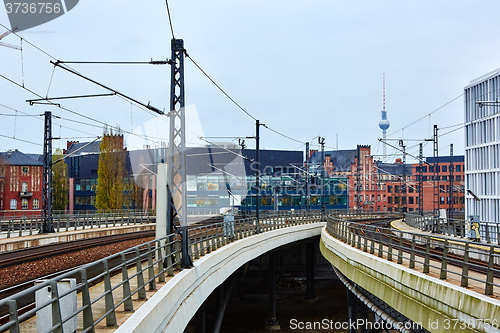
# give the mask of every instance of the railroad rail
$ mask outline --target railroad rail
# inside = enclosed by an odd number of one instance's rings
[[[147,230],[149,231],[144,231],[121,234],[112,235],[95,238],[84,239],[60,243],[56,243],[40,246],[27,248],[20,250],[5,252],[0,254],[0,268],[40,259],[51,256],[104,245],[129,240],[155,236],[155,230]]]
[[[51,332],[60,331],[62,327],[76,316],[84,316],[78,331],[91,332],[99,325],[111,327],[117,325],[116,310],[129,312],[134,310],[132,299],[144,300],[146,296],[146,289],[155,290],[158,283],[164,282],[167,276],[172,276],[176,270],[181,269],[182,255],[181,249],[182,237],[177,234],[171,234],[162,238],[147,242],[62,274],[42,283],[0,300],[0,309],[9,313],[8,321],[0,325],[0,331],[19,329],[22,322],[36,315],[37,311],[50,306],[53,310],[52,325]],[[188,232],[190,243],[188,250],[192,259],[195,260],[232,242],[263,232],[305,224],[323,222],[326,216],[316,211],[296,211],[264,215],[258,224],[254,217],[241,218],[234,222],[218,222],[205,225],[194,225],[189,227]],[[21,311],[19,300],[48,286],[52,292],[52,296],[45,302],[27,310]],[[60,299],[70,295],[78,297],[78,306],[76,311],[61,316]],[[328,212],[343,218],[355,219],[360,218],[379,218],[388,214],[365,213],[342,211]],[[77,285],[59,294],[57,285],[61,280],[75,278]],[[91,297],[89,286],[100,279],[104,282],[104,291]],[[90,271],[98,267],[102,272],[93,277],[89,277]],[[112,261],[118,264],[112,267]]]
[[[500,275],[500,246],[492,244],[480,244],[466,240],[435,234],[414,233],[372,225],[353,222],[333,216],[328,216],[327,230],[330,235],[344,242],[365,252],[376,255],[389,261],[395,261],[399,264],[406,263],[410,269],[415,269],[416,264],[421,265],[423,273],[430,274],[431,268],[439,273],[439,277],[444,280],[452,276],[459,280],[462,287],[469,287],[470,282],[474,281],[483,285],[483,293],[489,296],[500,293],[500,283],[496,282],[494,278]],[[475,271],[483,273],[478,275],[470,274]]]
[[[53,220],[54,228],[56,232],[61,232],[77,230],[81,230],[110,227],[153,223],[157,220],[155,215],[145,215],[141,212],[134,211],[132,212],[124,212],[102,213],[70,215],[54,215]],[[44,220],[40,217],[23,217],[21,218],[13,218],[9,220],[4,220],[0,221],[0,229],[1,235],[5,238],[28,236],[36,234],[41,230]]]
[[[438,233],[451,236],[467,238],[470,227],[469,222],[464,219],[448,218],[445,219],[428,215],[423,216],[409,213],[405,213],[405,222],[412,227],[425,231],[430,231],[434,233]],[[500,245],[500,223],[488,222],[479,222],[479,229],[480,239],[487,243],[495,243]]]

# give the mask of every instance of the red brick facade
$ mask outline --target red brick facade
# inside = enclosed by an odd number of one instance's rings
[[[381,164],[372,158],[370,146],[358,146],[356,156],[349,172],[332,172],[333,167],[329,158],[325,158],[325,167],[330,175],[343,175],[348,177],[349,191],[349,209],[357,209],[357,208],[376,211],[400,211],[405,210],[409,212],[418,211],[419,207],[418,174],[419,164],[408,164],[405,171],[400,159],[390,164]],[[464,163],[463,158],[453,162],[453,190],[452,209],[454,213],[464,211]],[[436,208],[449,209],[450,173],[450,162],[438,162],[438,179],[436,189],[440,196],[436,195]],[[433,162],[431,165],[423,164],[423,210],[429,212],[434,210],[434,183]],[[399,169],[398,173],[390,170],[391,169]],[[450,157],[442,157],[441,160],[446,160]],[[359,156],[359,169],[357,156]],[[406,173],[406,179],[402,176]]]
[[[3,159],[0,162],[0,217],[19,216],[40,216],[42,203],[42,165],[11,165]]]

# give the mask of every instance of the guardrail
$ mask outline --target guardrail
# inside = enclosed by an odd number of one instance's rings
[[[20,323],[34,316],[40,311],[50,308],[53,314],[50,332],[62,332],[64,325],[79,316],[84,317],[78,332],[93,332],[98,324],[104,321],[106,326],[111,327],[117,325],[116,316],[117,311],[133,312],[132,299],[146,299],[146,286],[151,290],[156,290],[156,283],[165,282],[165,275],[173,276],[175,270],[180,270],[183,257],[182,245],[184,242],[180,234],[172,234],[165,237],[142,244],[86,265],[58,276],[0,301],[0,310],[8,311],[8,321],[0,327],[0,331],[20,332]],[[189,257],[195,260],[232,242],[263,232],[300,225],[325,221],[325,215],[317,211],[279,212],[262,216],[258,224],[255,217],[241,218],[234,222],[219,222],[207,225],[188,227],[187,232],[189,243],[187,251]],[[28,309],[18,307],[19,300],[27,295],[32,295],[45,288],[50,288],[50,298],[43,303]],[[340,210],[338,211],[328,211],[327,214],[345,218],[382,218],[388,214]],[[61,299],[77,293],[78,307],[69,314],[61,315]],[[57,283],[66,279],[77,279],[77,284],[61,293],[58,292]],[[90,287],[100,281],[104,282],[104,291],[91,298]],[[102,270],[96,275],[89,279],[91,271]]]
[[[451,238],[434,234],[430,235],[418,233],[407,232],[365,224],[352,222],[329,215],[327,225],[327,230],[330,235],[344,242],[365,252],[376,255],[389,261],[395,260],[399,264],[407,263],[409,268],[415,269],[417,263],[421,265],[423,273],[429,274],[431,268],[438,270],[441,279],[446,280],[449,275],[455,275],[460,279],[462,287],[468,287],[471,280],[483,284],[485,295],[493,295],[495,289],[499,292],[500,285],[494,282],[494,277],[500,276],[500,246],[493,245],[485,246],[470,241]],[[484,274],[479,279],[477,274],[471,274],[470,271],[476,271]],[[448,265],[456,267],[450,270]]]
[[[52,320],[50,332],[63,332],[63,327],[80,314],[83,318],[83,326],[81,332],[93,332],[98,324],[104,320],[107,326],[117,326],[116,311],[120,307],[125,311],[134,311],[133,304],[133,297],[140,299],[146,299],[146,286],[150,290],[156,290],[156,280],[160,282],[165,281],[165,275],[173,275],[175,268],[179,266],[181,258],[180,240],[173,234],[160,239],[150,241],[83,266],[41,283],[21,292],[0,301],[0,308],[7,308],[9,314],[7,323],[0,326],[0,331],[20,332],[20,323],[36,315],[46,309],[52,311]],[[27,309],[18,308],[17,304],[20,299],[47,288],[51,296],[43,303]],[[61,299],[75,294],[79,295],[76,309],[70,313],[63,316],[61,310]],[[58,283],[67,279],[76,279],[77,284],[61,293],[58,292]],[[104,292],[92,297],[90,291],[91,286],[102,281],[104,282]],[[89,279],[90,273],[96,270],[103,271]],[[135,272],[129,273],[129,267],[135,267]]]
[[[467,237],[471,236],[467,234],[466,221],[462,219],[457,219],[451,218],[443,219],[438,217],[412,214],[405,213],[405,222],[409,225],[424,231],[430,231],[436,233],[458,237]],[[479,222],[479,232],[481,241],[485,241],[487,243],[496,243],[500,245],[500,223],[484,222]]]
[[[148,223],[154,223],[157,218],[153,215],[143,215],[145,213],[138,211],[132,212],[122,212],[102,213],[71,215],[53,215],[53,224],[56,232],[111,227],[127,225],[132,225]],[[35,234],[42,228],[43,222],[43,218],[25,217],[27,218],[17,218],[6,221],[4,220],[0,222],[0,231],[4,233],[5,238],[26,236]]]

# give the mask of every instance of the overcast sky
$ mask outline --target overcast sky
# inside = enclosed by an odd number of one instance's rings
[[[176,37],[184,39],[186,49],[221,85],[251,113],[264,123],[304,142],[318,135],[325,136],[327,146],[335,147],[338,134],[340,149],[352,149],[358,144],[371,144],[374,152],[382,153],[378,124],[382,102],[382,73],[386,72],[388,113],[391,137],[400,137],[402,127],[462,93],[464,88],[472,79],[500,67],[499,1],[435,1],[372,1],[331,1],[321,0],[299,1],[169,0]],[[82,0],[75,8],[58,19],[20,34],[61,60],[135,60],[164,59],[170,56],[170,34],[164,1]],[[208,136],[249,136],[254,134],[255,123],[236,108],[186,60],[186,103],[195,106],[203,133]],[[79,71],[147,103],[168,109],[170,70],[168,66],[104,66],[74,65]],[[63,101],[63,105],[81,113],[127,130],[134,129],[154,116],[115,97],[71,101]],[[27,87],[45,96],[52,71],[48,57],[24,44],[24,79]],[[404,137],[422,139],[431,135],[431,123],[444,127],[463,122],[463,99],[460,98],[428,119],[421,121],[404,131]],[[0,116],[0,134],[42,143],[44,123],[33,118]],[[52,107],[30,107],[24,101],[32,96],[0,78],[0,103],[33,114],[48,110],[75,120],[89,121]],[[48,95],[55,96],[106,92],[99,88],[57,69]],[[0,46],[0,73],[20,82],[22,78],[20,52]],[[55,135],[65,137],[99,135],[103,129],[58,120],[53,126]],[[301,145],[262,128],[262,148],[303,149]],[[456,154],[463,154],[463,130],[440,138],[440,155],[448,154],[448,144],[454,142]],[[41,153],[41,147],[0,137],[0,150],[15,149]],[[0,22],[9,25],[5,9],[0,7]],[[19,39],[11,35],[1,41],[19,45]],[[83,133],[61,128],[58,124],[79,130]],[[10,113],[0,107],[0,113]],[[425,152],[431,154],[431,144]]]

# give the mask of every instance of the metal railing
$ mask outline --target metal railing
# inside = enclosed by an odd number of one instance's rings
[[[47,332],[62,332],[64,325],[77,317],[83,317],[83,321],[79,322],[78,332],[93,332],[98,324],[109,327],[117,326],[116,311],[133,312],[133,299],[145,300],[147,286],[149,290],[156,290],[157,283],[165,282],[165,275],[173,276],[175,270],[181,270],[183,240],[179,234],[172,234],[165,237],[142,244],[75,269],[11,296],[0,300],[0,312],[8,313],[7,322],[0,327],[0,331],[19,332],[21,323],[47,308],[51,308],[52,314],[51,328]],[[195,260],[232,242],[263,232],[301,225],[325,221],[326,216],[317,211],[309,211],[279,212],[263,215],[258,224],[255,217],[238,218],[235,222],[220,222],[199,226],[190,226],[187,233],[189,241],[188,255]],[[45,288],[50,288],[50,297],[42,304],[38,304],[27,308],[19,306],[20,300],[27,296],[34,297],[35,293]],[[351,219],[362,218],[383,218],[388,214],[341,211],[327,211],[328,215]],[[61,315],[61,298],[77,294],[77,309],[68,314]],[[57,283],[66,279],[76,279],[77,285],[59,293]],[[103,281],[104,292],[91,293],[91,286]]]
[[[105,320],[105,326],[112,327],[117,325],[116,312],[119,308],[126,312],[134,312],[133,299],[146,300],[146,287],[150,290],[156,290],[156,281],[165,282],[165,275],[173,275],[181,260],[180,239],[173,234],[160,239],[150,241],[83,266],[41,283],[12,296],[0,300],[0,307],[8,311],[8,321],[0,327],[0,331],[20,332],[20,323],[38,314],[47,307],[52,313],[52,320],[50,332],[64,332],[63,327],[78,316],[83,316],[81,332],[93,332],[98,324]],[[43,304],[22,308],[18,308],[19,301],[24,297],[32,296],[39,291],[48,288],[50,296]],[[64,316],[61,311],[61,299],[77,294],[78,298],[76,310]],[[63,293],[58,293],[58,283],[67,279],[75,279],[77,283],[74,287],[67,289]],[[99,282],[103,282],[104,292],[92,296],[90,291],[91,287]]]
[[[452,236],[469,238],[471,236],[467,234],[466,221],[463,219],[458,219],[450,218],[444,219],[432,216],[424,216],[406,213],[405,216],[405,222],[412,227],[417,228],[423,231],[428,231]],[[500,245],[500,223],[484,222],[480,222],[479,225],[480,241],[488,243],[495,243]]]
[[[398,264],[406,263],[410,269],[415,269],[418,264],[424,273],[429,274],[431,269],[439,271],[440,278],[446,280],[448,276],[454,275],[460,279],[462,287],[468,287],[471,280],[483,285],[485,295],[493,295],[494,291],[499,292],[500,284],[494,282],[494,277],[500,277],[500,246],[494,245],[487,246],[469,241],[432,234],[426,234],[407,232],[366,224],[352,222],[329,215],[327,225],[327,230],[330,235],[348,244],[365,252],[376,255],[389,261],[396,260]],[[481,274],[471,274],[472,270]]]
[[[79,214],[61,214],[53,215],[53,224],[56,232],[112,227],[118,226],[142,224],[149,223],[154,223],[157,218],[153,215],[146,215],[141,211],[119,211],[119,212]],[[0,237],[6,238],[26,236],[36,234],[41,230],[43,223],[43,217],[24,217],[20,218],[13,218],[9,220],[4,220],[0,221]]]
[[[50,332],[62,332],[63,325],[81,314],[83,321],[78,329],[84,332],[92,332],[100,322],[105,321],[103,325],[112,327],[116,325],[116,311],[133,311],[132,299],[146,299],[146,285],[151,290],[156,289],[156,282],[165,282],[165,274],[173,275],[175,270],[181,269],[182,255],[181,247],[183,239],[177,234],[172,234],[160,239],[148,242],[89,264],[44,282],[0,301],[0,310],[8,311],[8,322],[0,326],[0,331],[19,332],[20,323],[32,317],[45,308],[50,307],[53,314]],[[233,222],[224,222],[207,225],[188,227],[190,243],[188,250],[190,257],[195,260],[231,242],[263,232],[298,225],[319,222],[323,219],[319,211],[300,211],[292,213],[266,214],[257,225],[255,218],[243,218]],[[18,308],[19,300],[48,286],[51,291],[51,296],[45,303],[28,309]],[[61,298],[77,293],[78,297],[78,308],[66,316],[61,315]],[[57,290],[57,283],[68,278],[77,279],[77,285],[59,294]],[[104,291],[91,298],[90,286],[100,281],[104,282]],[[343,212],[329,212],[332,214],[345,215],[349,213]],[[100,272],[89,279],[90,273],[98,271]],[[129,273],[131,265],[135,267],[133,274]],[[132,279],[137,280],[133,288]]]

